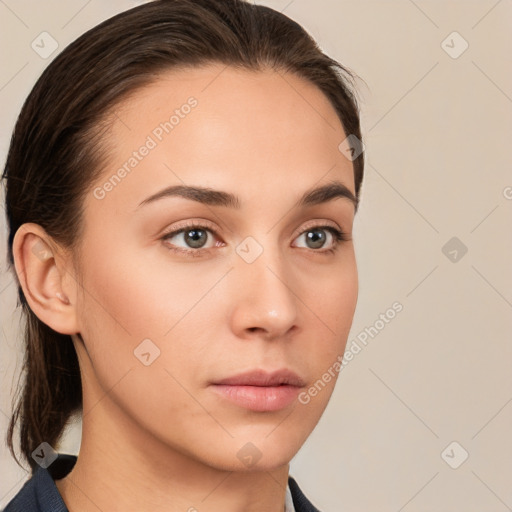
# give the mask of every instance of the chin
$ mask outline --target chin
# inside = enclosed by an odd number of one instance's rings
[[[294,429],[285,422],[283,424],[256,432],[253,428],[250,434],[238,435],[229,442],[229,446],[224,453],[232,454],[226,462],[230,467],[230,471],[252,472],[257,471],[272,471],[287,465],[299,450],[311,431],[306,432],[302,429]]]
[[[224,471],[240,473],[247,473],[275,471],[288,465],[296,452],[284,452],[276,448],[272,454],[268,449],[264,451],[259,450],[252,444],[247,443],[241,449],[242,453],[235,452],[233,456],[218,455],[218,456],[206,461],[208,465]]]

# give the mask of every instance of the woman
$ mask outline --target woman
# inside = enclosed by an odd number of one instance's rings
[[[26,319],[25,379],[8,431],[8,443],[14,457],[13,429],[19,424],[21,456],[29,463],[33,474],[5,511],[243,511],[317,511],[288,473],[289,463],[319,421],[333,391],[357,301],[357,270],[351,233],[363,176],[363,158],[358,110],[348,71],[324,54],[301,27],[279,12],[240,0],[160,0],[123,12],[87,32],[65,49],[46,69],[24,104],[10,145],[5,171],[10,258],[19,286],[19,297]],[[79,457],[58,453],[59,438],[73,414],[82,412],[82,436]]]

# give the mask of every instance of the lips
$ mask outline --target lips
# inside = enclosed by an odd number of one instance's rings
[[[257,412],[268,412],[281,410],[291,405],[297,398],[301,387],[305,387],[305,381],[295,373],[287,369],[283,369],[272,372],[268,372],[264,370],[255,370],[222,379],[211,384],[211,389],[218,395],[239,407]]]
[[[290,370],[286,369],[279,370],[272,372],[257,369],[230,377],[215,382],[212,384],[220,385],[243,386],[255,386],[274,387],[284,385],[299,387],[305,386],[305,382],[297,374]]]

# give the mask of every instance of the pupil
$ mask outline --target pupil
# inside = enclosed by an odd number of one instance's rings
[[[316,230],[314,231],[310,231],[307,236],[308,241],[312,241],[314,248],[322,247],[323,244],[325,240],[325,234],[320,230]]]
[[[203,245],[204,245],[206,239],[204,230],[196,229],[192,230],[187,231],[187,241],[188,243],[190,238],[190,245],[195,248],[199,248]]]

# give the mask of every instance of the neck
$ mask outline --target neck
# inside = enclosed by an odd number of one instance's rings
[[[73,470],[63,479],[55,482],[69,512],[87,512],[136,510],[140,512],[255,512],[263,510],[270,512],[283,512],[288,476],[289,464],[270,470],[229,471],[210,466],[193,457],[144,434],[140,427],[130,423],[121,415],[111,414],[116,407],[107,397],[91,413],[84,416],[82,424],[82,439],[79,456]]]

